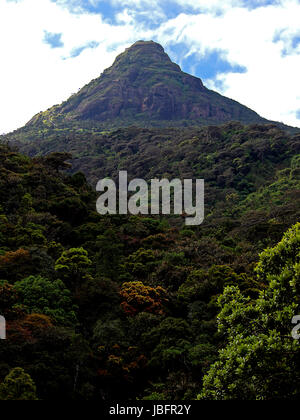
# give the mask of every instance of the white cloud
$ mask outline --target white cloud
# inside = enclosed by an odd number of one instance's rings
[[[136,40],[134,32],[130,25],[116,26],[111,26],[105,23],[99,15],[83,14],[72,14],[48,0],[24,0],[17,3],[0,0],[0,37],[1,41],[0,50],[1,63],[0,70],[0,133],[12,130],[23,125],[36,113],[64,100],[71,94],[100,74],[106,68],[111,65],[116,55]],[[62,33],[62,41],[65,47],[53,49],[43,42],[45,31],[53,33]],[[96,48],[84,50],[78,57],[66,60],[62,58],[69,57],[73,49],[93,41],[97,41],[101,44]]]
[[[233,98],[250,107],[266,117],[293,125],[300,125],[295,112],[300,109],[300,88],[299,81],[300,62],[299,47],[293,48],[292,40],[299,32],[300,6],[298,0],[279,0],[276,6],[261,7],[253,10],[241,7],[243,0],[172,0],[176,3],[194,7],[195,14],[181,14],[175,19],[166,21],[154,30],[146,29],[136,21],[133,8],[153,7],[153,14],[162,17],[161,1],[153,0],[111,0],[111,4],[123,5],[116,17],[117,24],[110,25],[98,14],[90,14],[79,9],[77,14],[71,13],[68,9],[48,0],[30,0],[12,1],[0,0],[0,55],[1,59],[0,74],[0,133],[11,130],[23,125],[36,113],[64,100],[71,94],[97,76],[112,63],[116,55],[138,39],[154,39],[166,46],[182,42],[187,45],[190,54],[196,52],[200,59],[206,52],[215,49],[221,50],[228,61],[246,67],[248,71],[244,74],[231,73],[218,75],[218,80],[223,82],[223,94]],[[53,49],[43,42],[45,32],[61,34],[64,47]],[[98,47],[85,49],[78,57],[63,59],[70,56],[72,50],[95,41],[99,43]],[[209,80],[209,87],[216,88],[216,80]],[[95,4],[100,0],[88,0]],[[278,42],[272,42],[277,34]],[[222,14],[215,13],[222,8]]]
[[[175,0],[177,1],[175,2],[184,7],[188,6],[196,10],[201,11],[215,12],[220,11],[218,12],[227,10],[231,8],[240,6],[242,4],[242,0],[226,0],[222,1],[218,0]]]
[[[300,5],[297,1],[287,0],[278,5],[258,8],[253,10],[249,10],[239,7],[229,9],[223,14],[217,17],[210,14],[189,15],[183,14],[161,26],[159,37],[166,45],[182,42],[189,46],[190,53],[198,52],[199,60],[209,51],[217,49],[222,50],[228,61],[233,64],[238,64],[247,68],[247,73],[235,73],[219,74],[217,81],[223,81],[223,94],[237,100],[255,110],[266,118],[283,122],[300,127],[300,123],[296,116],[296,112],[300,107],[300,86],[299,82],[300,60],[299,50],[290,51],[291,55],[282,55],[284,41],[287,45],[299,30]],[[282,31],[284,38],[282,42],[274,43],[274,36],[278,31]],[[208,84],[210,88],[216,89],[216,80],[210,80]]]

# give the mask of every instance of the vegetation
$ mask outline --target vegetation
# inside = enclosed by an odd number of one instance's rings
[[[36,388],[30,376],[24,372],[24,370],[20,368],[15,368],[7,375],[2,384],[0,384],[0,400],[37,400],[36,393]]]
[[[258,279],[268,284],[267,288],[259,293],[258,299],[252,301],[241,293],[237,286],[227,287],[218,301],[221,310],[218,317],[219,332],[226,336],[227,346],[219,352],[219,359],[210,369],[204,380],[204,389],[199,398],[212,399],[260,399],[265,400],[286,398],[298,400],[300,395],[299,380],[299,343],[291,338],[291,321],[295,313],[300,313],[299,301],[300,263],[300,222],[285,234],[283,239],[276,247],[268,249],[261,254],[259,263],[256,268]]]
[[[53,129],[34,135],[34,142],[29,143],[30,130],[19,138],[22,149],[36,156],[30,158],[5,145],[0,145],[0,309],[7,321],[7,340],[0,340],[0,399],[77,399],[81,400],[126,399],[164,400],[201,399],[295,399],[299,397],[299,348],[291,336],[292,317],[299,314],[299,291],[300,225],[299,135],[289,135],[273,126],[244,126],[234,123],[219,127],[154,130],[130,128],[102,134],[86,129],[72,132],[62,141],[66,133]],[[108,174],[116,178],[119,170],[129,168],[130,176],[148,179],[155,177],[200,177],[206,179],[206,220],[200,227],[187,228],[182,217],[101,216],[96,213],[94,189],[86,182],[84,171],[91,183]],[[71,151],[75,151],[72,170],[68,163]]]
[[[292,318],[300,313],[300,135],[298,130],[265,120],[249,109],[204,87],[201,80],[182,72],[156,43],[139,41],[117,58],[114,65],[65,102],[37,115],[23,128],[0,138],[0,313],[7,321],[7,340],[0,340],[0,400],[154,400],[299,399],[299,344],[292,336]],[[99,179],[110,177],[117,181],[120,170],[127,170],[130,178],[205,179],[205,221],[201,226],[185,227],[185,214],[167,216],[100,216],[97,212],[95,186]]]

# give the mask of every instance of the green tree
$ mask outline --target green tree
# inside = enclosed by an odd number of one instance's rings
[[[238,287],[232,286],[225,289],[224,293],[219,299],[219,304],[222,309],[218,318],[219,331],[224,333],[228,343],[226,347],[220,351],[219,360],[211,366],[209,373],[205,377],[203,383],[203,390],[199,397],[201,399],[296,399],[300,397],[299,374],[300,363],[299,358],[300,354],[298,342],[292,338],[292,318],[300,313],[299,301],[300,297],[300,222],[284,235],[283,240],[274,248],[265,250],[260,257],[260,261],[256,269],[259,279],[268,282],[268,288],[261,292],[257,300],[253,301],[243,295]]]
[[[184,366],[185,358],[188,352],[191,347],[192,333],[188,323],[182,319],[168,317],[162,321],[159,326],[155,326],[152,330],[146,331],[142,337],[142,341],[145,347],[152,349],[151,354],[150,366],[154,368],[165,369],[176,368],[178,370]]]
[[[32,212],[34,212],[33,205],[33,200],[31,194],[27,193],[22,197],[21,203],[21,207],[20,212],[22,214],[26,214]]]
[[[30,375],[26,374],[22,368],[15,368],[5,377],[4,382],[0,384],[0,400],[37,400],[36,391],[36,387]]]
[[[119,238],[115,230],[109,227],[103,234],[97,236],[96,245],[99,250],[97,256],[97,270],[103,272],[107,276],[112,279],[117,280],[119,272],[120,266],[120,262],[122,259],[123,249],[124,247]]]
[[[63,252],[60,258],[56,261],[55,265],[55,269],[58,275],[64,280],[66,285],[71,288],[77,288],[86,280],[90,278],[88,274],[88,268],[92,265],[92,261],[88,257],[88,253],[85,249],[81,248],[72,248],[68,250]]]
[[[15,283],[15,289],[27,313],[45,314],[54,320],[56,324],[68,326],[66,325],[74,326],[77,322],[75,311],[77,307],[73,307],[71,294],[62,281],[60,280],[51,281],[40,276],[31,276],[23,280]]]

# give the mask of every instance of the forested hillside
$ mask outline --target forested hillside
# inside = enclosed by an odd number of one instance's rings
[[[229,124],[223,127],[153,130],[130,128],[101,134],[87,130],[64,133],[51,128],[43,138],[43,131],[31,142],[22,139],[22,150],[34,155],[47,154],[30,158],[3,144],[0,149],[0,308],[7,321],[7,341],[0,340],[0,399],[82,399],[87,400],[166,399],[289,398],[299,398],[299,382],[293,373],[299,370],[299,350],[291,336],[291,317],[299,313],[299,262],[300,178],[299,135],[290,136],[273,126],[243,126],[239,124]],[[96,195],[92,186],[102,176],[116,177],[119,169],[127,169],[132,177],[138,176],[148,180],[154,176],[204,178],[206,182],[206,218],[204,224],[195,228],[186,228],[182,217],[99,216],[96,212]],[[281,243],[283,234],[294,226]],[[74,160],[67,152],[74,152]]]
[[[55,128],[34,129],[26,128],[2,137],[2,142],[7,142],[18,147],[21,152],[31,156],[41,156],[56,152],[67,152],[72,154],[72,172],[82,171],[93,187],[99,179],[107,176],[116,178],[119,170],[127,170],[131,177],[141,177],[148,180],[154,177],[180,178],[204,178],[209,186],[224,192],[229,188],[234,188],[245,196],[250,192],[255,191],[266,182],[277,179],[277,171],[289,167],[293,156],[300,153],[300,133],[289,134],[272,124],[262,125],[243,125],[235,121],[221,126],[185,128],[146,129],[135,127],[122,128],[103,132],[95,127],[89,129],[82,126],[73,129],[69,127],[59,129]]]

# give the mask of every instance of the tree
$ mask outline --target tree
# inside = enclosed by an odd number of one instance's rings
[[[121,306],[126,314],[130,316],[134,316],[140,312],[148,312],[154,314],[162,315],[164,313],[163,308],[163,304],[167,302],[168,299],[166,290],[159,286],[155,288],[150,287],[146,286],[141,282],[127,282],[122,285],[120,293],[122,301]]]
[[[292,338],[292,318],[300,313],[300,222],[284,235],[283,240],[275,247],[264,251],[260,257],[260,261],[256,269],[259,279],[268,282],[268,288],[261,292],[257,300],[253,301],[242,294],[238,287],[232,286],[225,289],[224,293],[219,299],[219,304],[222,309],[218,318],[219,331],[224,333],[228,343],[226,347],[220,351],[219,360],[212,365],[203,382],[203,391],[198,398],[203,399],[299,399],[300,393],[299,379],[300,359],[299,343]]]
[[[153,250],[146,250],[141,248],[133,254],[128,257],[124,265],[124,269],[135,277],[140,278],[145,278],[148,274],[152,272],[154,268],[157,264],[157,257]]]
[[[49,316],[57,325],[74,326],[77,322],[76,315],[75,313],[76,307],[73,306],[71,294],[62,281],[60,280],[51,281],[40,276],[31,276],[21,281],[16,282],[14,286],[27,313],[43,314]]]
[[[32,268],[31,265],[31,257],[30,252],[21,248],[16,251],[12,251],[6,252],[4,256],[0,256],[0,276],[5,279],[15,281],[23,277],[30,272]]]
[[[178,293],[178,299],[183,302],[187,303],[199,300],[205,302],[210,302],[213,297],[220,294],[224,290],[224,286],[237,285],[242,289],[246,289],[252,293],[259,291],[257,290],[258,284],[255,282],[245,274],[236,274],[230,266],[220,266],[214,265],[206,272],[203,270],[193,270],[188,277],[185,283],[180,286]]]
[[[36,391],[36,387],[30,375],[26,374],[22,368],[14,368],[5,378],[2,384],[0,384],[0,400],[37,400]]]
[[[65,282],[68,287],[72,288],[76,288],[89,278],[88,274],[88,270],[92,263],[88,256],[88,252],[82,248],[72,248],[68,250],[63,252],[60,258],[56,261],[55,265],[55,269],[57,273]]]
[[[21,201],[20,212],[20,213],[25,215],[25,214],[29,213],[34,212],[33,205],[33,200],[31,194],[27,193],[23,196],[23,197]]]
[[[120,262],[122,258],[123,248],[124,247],[120,240],[120,238],[114,229],[108,228],[102,235],[98,235],[96,241],[96,245],[99,250],[97,257],[98,261],[97,265],[97,269],[102,271],[107,276],[115,280],[118,277],[119,271]]]
[[[7,318],[9,317],[13,317],[17,315],[19,311],[15,310],[14,306],[18,301],[18,296],[16,291],[13,285],[10,284],[6,281],[0,281],[0,301],[1,315],[3,315]]]
[[[44,158],[45,164],[58,172],[60,170],[67,169],[71,168],[72,165],[66,161],[72,159],[72,155],[70,153],[66,153],[56,152],[48,155]]]

